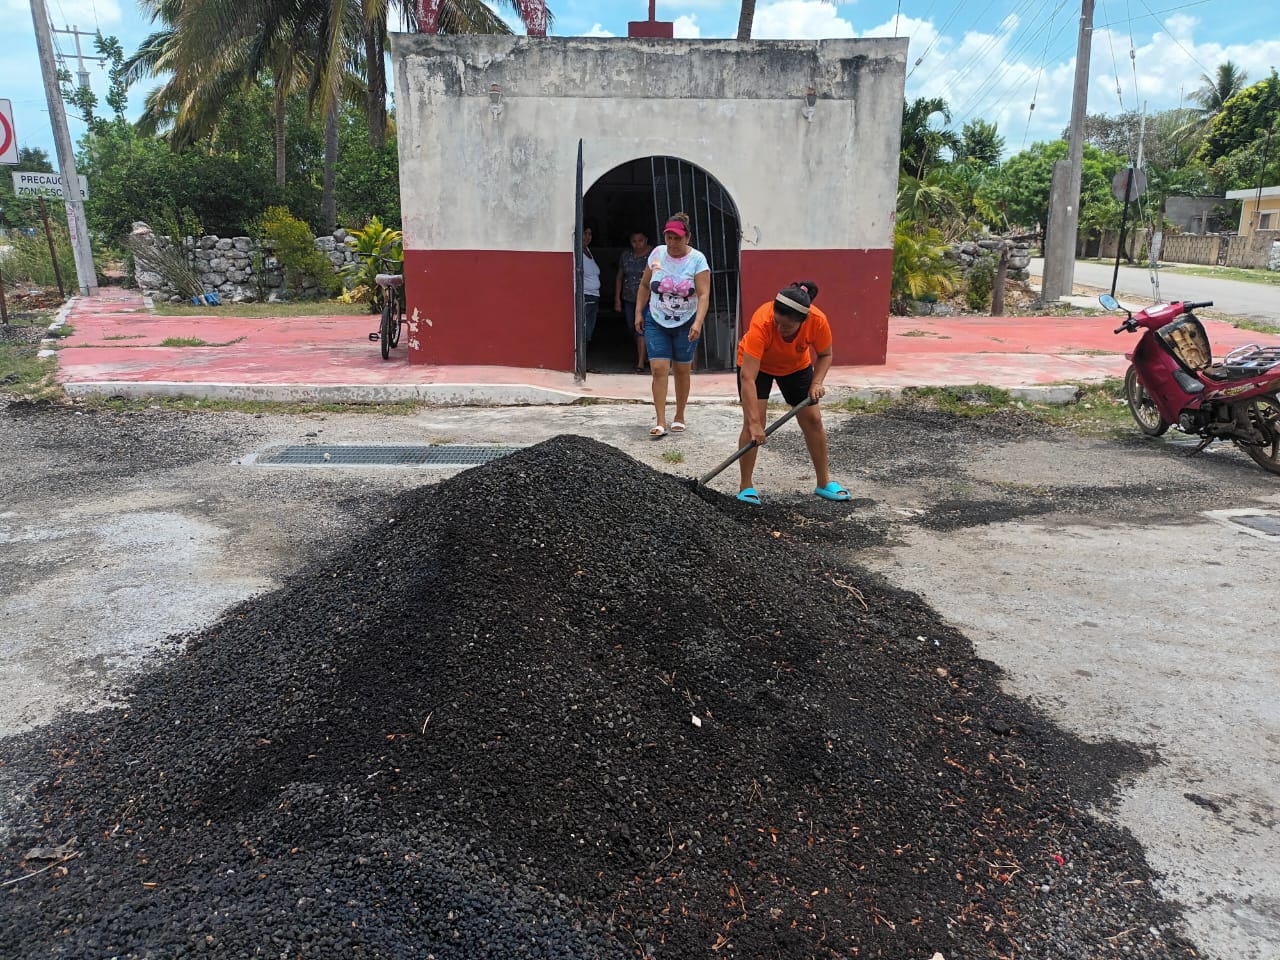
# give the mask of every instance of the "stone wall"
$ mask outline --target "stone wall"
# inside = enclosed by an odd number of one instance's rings
[[[952,244],[951,256],[959,262],[961,275],[967,277],[974,264],[984,257],[991,258],[994,266],[998,265],[1002,247],[1008,249],[1007,280],[1026,280],[1031,257],[1029,244],[1025,241],[1018,241],[999,238],[990,238],[973,241],[966,241]]]
[[[286,289],[283,271],[278,261],[254,239],[249,237],[220,238],[215,236],[184,239],[187,260],[204,285],[205,292],[215,292],[223,302],[279,302],[291,298],[292,294]],[[171,302],[181,302],[188,299],[164,276],[135,265],[135,280],[144,295]],[[347,242],[348,232],[340,229],[331,235],[316,238],[315,245],[328,258],[336,274],[358,258]],[[133,242],[172,243],[168,238],[156,236],[145,223],[134,225]],[[304,283],[302,298],[319,295],[314,281],[308,278]]]

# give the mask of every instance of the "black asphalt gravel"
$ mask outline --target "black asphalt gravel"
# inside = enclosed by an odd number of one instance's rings
[[[271,593],[233,608],[207,631],[183,639],[127,693],[126,706],[62,720],[0,744],[0,956],[30,958],[316,957],[407,958],[816,957],[971,958],[1194,957],[1132,837],[1089,814],[1122,775],[1152,760],[1125,744],[1082,744],[999,690],[997,671],[917,598],[833,557],[803,515],[755,510],[639,464],[608,445],[562,436],[439,483],[386,499],[368,531],[342,540]],[[875,542],[878,530],[847,523],[850,538]],[[831,517],[849,505],[811,504]]]

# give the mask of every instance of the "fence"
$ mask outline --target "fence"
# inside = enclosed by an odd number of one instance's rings
[[[1165,262],[1267,269],[1272,261],[1273,244],[1280,239],[1280,230],[1263,230],[1243,235],[1193,235],[1187,234],[1165,235],[1159,258]]]

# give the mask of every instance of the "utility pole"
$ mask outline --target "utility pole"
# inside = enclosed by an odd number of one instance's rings
[[[1049,227],[1047,232],[1041,298],[1045,302],[1055,302],[1072,291],[1079,217],[1079,207],[1091,48],[1093,28],[1094,0],[1082,0],[1082,5],[1071,116],[1068,160],[1055,163],[1054,182],[1050,200]]]
[[[61,29],[53,28],[51,32],[55,34],[64,34],[73,36],[75,40],[78,68],[77,72],[78,84],[81,89],[90,89],[90,83],[89,72],[85,65],[85,59],[105,63],[107,58],[100,56],[86,55],[82,53],[81,42],[81,37],[94,37],[98,34],[84,31],[79,31],[78,26],[71,26]]]
[[[63,186],[69,233],[75,261],[80,295],[92,297],[98,294],[95,270],[73,149],[57,74],[51,29],[44,0],[30,0],[33,23]]]

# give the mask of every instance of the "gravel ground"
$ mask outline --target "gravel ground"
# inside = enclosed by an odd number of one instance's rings
[[[32,661],[2,680],[12,734],[0,748],[0,941],[17,956],[558,957],[1201,957],[1132,832],[1104,817],[1118,789],[1161,759],[1151,744],[1072,735],[1030,698],[1010,695],[999,669],[931,606],[893,582],[881,555],[912,531],[948,537],[1018,518],[1145,514],[1176,519],[1205,488],[1197,467],[1178,475],[1154,446],[1109,442],[1131,461],[1117,483],[1102,483],[1069,456],[1091,447],[1018,415],[968,421],[913,406],[832,423],[833,458],[868,496],[843,506],[784,492],[803,488],[803,445],[781,431],[760,457],[768,504],[759,511],[678,478],[725,453],[629,440],[618,447],[550,431],[632,411],[557,411],[532,449],[426,486],[412,471],[227,468],[271,442],[434,437],[454,415],[467,417],[473,441],[512,427],[512,411],[428,412],[408,423],[387,418],[85,413],[74,408],[11,406],[0,429],[18,467],[5,467],[6,615],[19,622],[69,589],[124,598],[31,634],[7,658]],[[1206,462],[1243,490],[1262,489],[1265,475],[1228,454]],[[106,708],[48,719],[61,706],[102,702]],[[659,451],[688,451],[675,470]]]

